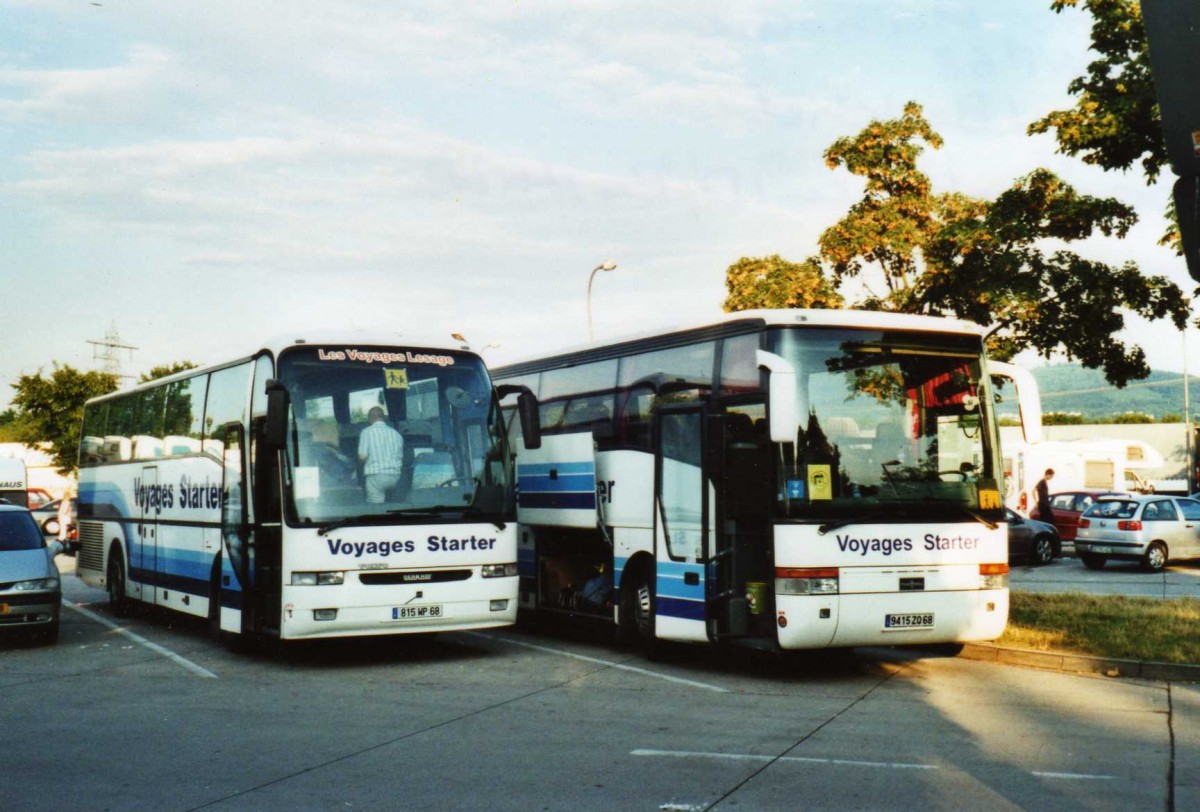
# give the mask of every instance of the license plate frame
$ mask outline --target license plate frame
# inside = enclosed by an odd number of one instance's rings
[[[910,612],[906,613],[885,613],[883,629],[887,631],[898,631],[934,628],[935,616],[934,612]]]
[[[444,608],[442,604],[424,604],[411,606],[392,607],[392,621],[407,621],[440,619],[444,617]]]

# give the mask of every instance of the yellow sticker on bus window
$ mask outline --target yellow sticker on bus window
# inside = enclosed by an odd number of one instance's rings
[[[409,384],[406,369],[384,369],[386,389],[405,389],[409,388]]]
[[[833,496],[833,487],[831,466],[827,464],[819,464],[807,466],[807,476],[809,495],[809,499],[813,501],[820,500],[831,500]]]
[[[998,509],[1002,507],[1002,504],[999,491],[995,489],[979,489],[979,503],[980,509],[987,510]]]

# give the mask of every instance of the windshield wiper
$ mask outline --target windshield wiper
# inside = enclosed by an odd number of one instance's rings
[[[441,517],[448,513],[459,513],[465,516],[478,516],[484,512],[481,508],[470,505],[434,505],[420,507],[392,509],[386,512],[390,515],[398,515],[416,517]],[[491,522],[499,530],[504,530],[507,526],[504,521],[492,518]]]
[[[999,524],[989,519],[978,512],[963,505],[945,500],[941,500],[931,497],[926,497],[924,502],[932,502],[945,505],[953,508],[962,514],[984,525],[989,529],[994,530],[998,528]]]
[[[317,531],[319,535],[324,535],[333,530],[337,529],[357,523],[362,523],[366,524],[375,523],[379,523],[379,519],[387,519],[386,515],[373,513],[356,516],[345,517],[327,522],[318,527]]]

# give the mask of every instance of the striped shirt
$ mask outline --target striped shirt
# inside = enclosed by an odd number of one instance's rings
[[[400,474],[402,469],[403,439],[399,432],[389,426],[383,420],[371,424],[360,433],[358,447],[358,456],[365,459],[363,470],[364,475],[383,474]]]

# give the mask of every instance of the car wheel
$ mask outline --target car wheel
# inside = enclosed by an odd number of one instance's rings
[[[1050,536],[1042,535],[1034,538],[1033,555],[1034,563],[1038,565],[1044,565],[1048,564],[1053,560],[1054,554],[1054,546]]]
[[[45,520],[42,525],[43,534],[50,536],[57,536],[59,529],[59,523],[57,517],[52,517]]]
[[[1107,560],[1106,556],[1088,553],[1080,553],[1079,557],[1087,568],[1093,570],[1098,570],[1103,568]]]
[[[56,616],[52,622],[41,634],[41,641],[47,645],[52,645],[58,642],[60,630],[60,616]]]
[[[120,549],[115,547],[110,556],[107,581],[110,609],[116,617],[124,617],[128,615],[129,609],[129,602],[126,592],[126,581],[125,568]]]
[[[1160,571],[1165,567],[1167,560],[1167,547],[1161,542],[1156,541],[1151,544],[1144,555],[1141,562],[1143,570],[1149,572],[1156,572]]]

